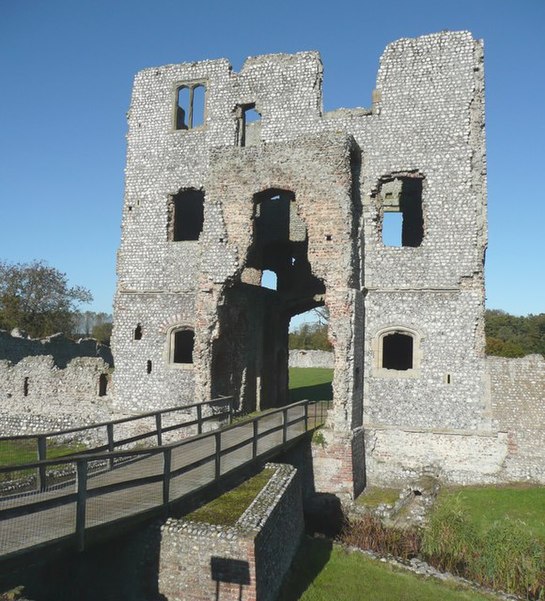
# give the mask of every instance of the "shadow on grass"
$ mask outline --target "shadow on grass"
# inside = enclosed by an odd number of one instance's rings
[[[322,400],[329,400],[333,398],[332,387],[332,383],[323,383],[310,386],[306,386],[292,389],[290,389],[289,394],[290,402],[295,402],[303,400],[319,401]]]
[[[305,536],[302,540],[297,553],[279,594],[278,599],[284,601],[298,601],[303,594],[312,583],[327,563],[330,557],[332,550],[332,541],[325,539],[316,539]]]

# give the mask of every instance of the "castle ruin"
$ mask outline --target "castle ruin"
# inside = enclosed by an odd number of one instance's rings
[[[142,70],[136,76],[129,113],[126,184],[113,335],[115,406],[121,412],[147,411],[232,394],[244,410],[266,409],[288,403],[288,329],[290,317],[322,305],[330,311],[329,335],[334,351],[333,403],[324,430],[325,444],[316,450],[316,485],[323,490],[357,494],[366,482],[387,484],[430,472],[452,482],[497,481],[508,449],[508,435],[499,428],[489,390],[484,345],[484,259],[487,242],[483,46],[467,32],[445,32],[390,43],[382,56],[371,108],[341,109],[329,112],[322,111],[322,63],[317,52],[250,57],[237,74],[225,59],[170,65]],[[399,241],[393,244],[382,235],[389,219],[398,230]],[[276,291],[262,286],[265,270],[276,274]]]

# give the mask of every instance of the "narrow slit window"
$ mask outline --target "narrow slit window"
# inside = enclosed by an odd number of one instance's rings
[[[152,370],[152,362],[151,360],[147,360],[146,369],[146,371],[148,375],[151,374]]]
[[[199,239],[204,223],[204,191],[193,189],[188,189],[180,192],[171,199],[169,210],[168,239],[174,241],[195,241]]]
[[[172,362],[179,364],[193,364],[194,334],[194,330],[184,329],[186,330],[177,330],[173,332]]]
[[[382,368],[401,371],[409,370],[413,368],[413,336],[396,332],[384,336],[382,340]]]
[[[142,338],[142,328],[141,324],[137,324],[137,325],[134,331],[134,340],[141,340]]]
[[[23,386],[23,394],[25,397],[28,396],[29,392],[29,377],[25,377],[24,379]]]
[[[175,129],[180,130],[186,130],[201,127],[205,121],[206,91],[206,86],[202,83],[197,83],[193,84],[186,84],[177,88],[176,95]]]
[[[107,392],[107,383],[108,383],[106,374],[100,374],[99,378],[98,395],[99,397],[106,396]]]

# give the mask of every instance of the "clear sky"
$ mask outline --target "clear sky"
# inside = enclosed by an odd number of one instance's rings
[[[319,49],[324,65],[324,110],[370,105],[380,55],[389,41],[445,30],[468,30],[485,41],[485,63],[488,163],[489,239],[486,268],[487,306],[521,314],[545,312],[544,244],[545,226],[545,0],[339,0],[201,1],[167,0],[0,0],[0,259],[15,262],[43,259],[68,275],[71,283],[89,287],[95,299],[89,309],[110,312],[115,288],[115,259],[120,237],[126,122],[133,76],[141,68],[172,63],[226,57],[237,71],[249,55]]]

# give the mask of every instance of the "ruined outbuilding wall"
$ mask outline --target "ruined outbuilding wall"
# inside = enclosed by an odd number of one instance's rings
[[[60,334],[41,339],[32,339],[15,332],[11,334],[0,329],[0,435],[7,436],[37,433],[71,428],[112,419],[110,369],[113,363],[110,349],[93,339],[85,339],[75,342]]]
[[[14,365],[7,361],[0,361],[0,435],[7,436],[38,433],[72,428],[113,419],[108,387],[109,383],[109,367],[102,358],[82,357],[72,359],[64,369],[57,368],[51,355],[25,357]]]
[[[16,364],[25,357],[51,355],[56,367],[63,368],[73,359],[80,357],[101,357],[109,366],[113,366],[113,357],[109,347],[92,338],[85,338],[75,341],[68,338],[60,333],[41,339],[33,339],[21,334],[16,329],[11,333],[0,329],[0,360],[6,360]]]

